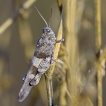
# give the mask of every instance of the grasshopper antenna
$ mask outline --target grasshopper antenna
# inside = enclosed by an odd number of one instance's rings
[[[43,20],[47,26],[48,28],[48,25],[45,19],[44,18],[35,6],[34,6],[37,11],[38,12],[40,16]]]
[[[50,28],[50,23],[52,15],[52,9],[51,7],[51,12],[49,22],[49,26]]]

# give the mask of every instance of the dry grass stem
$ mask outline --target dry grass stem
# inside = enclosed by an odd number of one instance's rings
[[[0,26],[0,35],[9,27],[12,25],[15,20],[20,14],[23,15],[24,11],[25,10],[29,8],[31,5],[32,7],[32,4],[37,0],[27,0],[19,9],[18,11],[17,11],[9,18]]]
[[[102,96],[103,98],[102,93],[102,79],[105,74],[104,68],[105,68],[106,54],[106,48],[105,46],[103,53],[101,53],[99,58],[97,62],[96,63],[97,76],[97,80],[98,94],[98,106],[103,106],[103,104],[102,101],[103,103]]]
[[[80,29],[83,15],[85,4],[85,0],[77,0],[76,14],[76,17],[75,30],[76,33],[77,35]]]
[[[76,11],[76,0],[68,0],[66,1],[64,0],[64,23],[63,27],[64,25],[64,29],[65,33],[64,31],[65,41],[66,51],[68,52],[67,63],[69,68],[66,73],[67,73],[66,80],[67,78],[67,86],[69,93],[71,96],[71,98],[68,96],[67,106],[77,106],[75,105],[78,99],[78,88],[77,90],[78,83],[78,79],[79,81],[78,76],[78,52],[77,37],[75,31]]]
[[[96,53],[99,53],[101,46],[101,0],[95,0],[95,13],[96,11],[95,16],[95,27],[96,29],[95,28],[96,36]]]
[[[52,64],[50,68],[45,74],[46,83],[47,89],[48,102],[48,106],[53,106],[53,92],[52,79],[52,75],[54,71],[55,66],[55,62],[54,64]],[[54,55],[54,59],[57,59],[60,47],[60,43],[57,43],[55,46]],[[57,36],[57,40],[60,40],[62,37],[62,19],[61,19],[59,28]]]
[[[68,68],[66,63],[67,63],[65,60],[65,59],[67,55],[67,54],[64,44],[61,44],[61,45],[58,58],[60,58],[58,60],[60,61],[56,64],[55,75],[59,84],[59,106],[66,106],[67,105],[66,94],[67,92],[68,96],[70,94],[66,91],[69,91],[67,90],[66,75],[66,71]]]
[[[60,93],[59,106],[66,106],[67,105],[66,96],[66,89],[65,91],[66,87],[66,82],[63,82],[60,87]]]
[[[100,73],[104,73],[102,72],[103,70],[102,71],[101,66],[104,60],[104,57],[103,60],[102,59],[100,63],[99,61],[101,59],[100,52],[101,46],[101,41],[102,43],[101,38],[101,0],[95,0],[95,12],[96,10],[95,19],[96,34],[96,50],[97,58],[99,58],[99,60],[97,60],[96,64],[97,74],[97,80],[98,94],[98,106],[102,106],[103,105],[102,102],[102,79],[103,75]],[[98,55],[99,53],[100,55],[99,55]]]

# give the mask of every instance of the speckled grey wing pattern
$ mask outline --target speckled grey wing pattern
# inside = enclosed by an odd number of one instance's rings
[[[18,100],[19,98],[19,102],[21,102],[27,97],[33,86],[38,84],[40,80],[41,76],[41,75],[42,74],[37,72],[38,68],[36,67],[38,67],[40,63],[43,59],[39,59],[34,56],[32,59],[31,65],[29,71],[28,72],[23,79],[24,81],[24,83],[19,93]]]
[[[30,68],[27,74],[23,79],[24,79],[24,83],[19,93],[18,99],[19,97],[19,102],[21,102],[27,97],[33,86],[37,85],[39,82],[42,74],[46,72],[49,68],[51,63],[53,63],[54,51],[54,46],[56,38],[54,33],[52,32],[51,28],[45,27],[45,30],[49,30],[47,29],[51,30],[50,34],[46,33],[43,33],[41,37],[38,41],[37,43],[36,50],[34,53],[34,56],[33,56]]]

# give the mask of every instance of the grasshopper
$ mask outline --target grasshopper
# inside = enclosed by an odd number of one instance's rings
[[[46,21],[40,13],[36,7],[35,8],[39,14],[40,16],[43,20],[47,26],[43,28],[43,30],[41,31],[43,31],[42,35],[38,41],[36,47],[36,49],[33,56],[30,67],[27,73],[24,77],[23,79],[24,83],[19,93],[18,100],[19,98],[19,102],[21,102],[27,97],[33,86],[37,85],[39,82],[42,75],[43,74],[48,70],[51,64],[55,61],[54,58],[54,47],[55,43],[59,43],[63,41],[64,41],[64,39],[58,40],[56,40],[56,36],[52,29],[48,25]]]

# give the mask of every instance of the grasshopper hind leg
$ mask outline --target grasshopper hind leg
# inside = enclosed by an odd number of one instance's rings
[[[30,86],[34,86],[38,84],[40,80],[41,76],[40,72],[39,74],[36,74],[36,75],[29,83]]]

